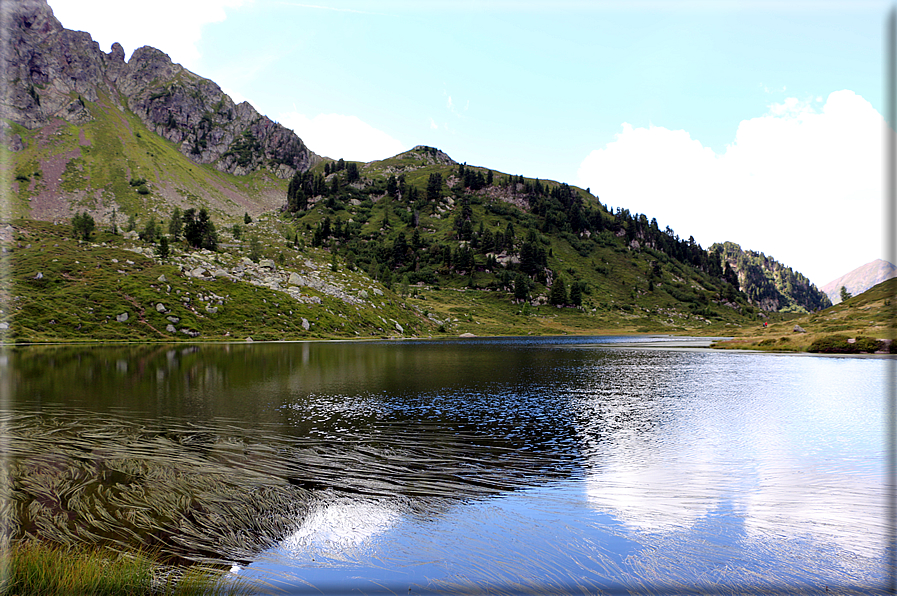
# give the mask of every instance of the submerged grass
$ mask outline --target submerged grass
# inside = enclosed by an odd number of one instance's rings
[[[225,595],[246,593],[248,586],[228,580],[222,570],[204,566],[179,569],[165,566],[146,553],[121,553],[78,546],[57,546],[30,540],[13,542],[3,549],[0,570],[0,594],[23,594],[62,595],[88,594],[97,596],[126,594],[139,595],[144,594],[181,596],[202,595]]]

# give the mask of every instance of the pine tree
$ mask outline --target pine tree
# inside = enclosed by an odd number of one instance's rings
[[[562,277],[558,276],[552,285],[550,290],[548,300],[549,304],[560,306],[567,304],[567,293],[565,284]]]
[[[157,256],[163,260],[167,258],[170,254],[170,249],[169,244],[168,237],[163,235],[160,239],[159,243],[156,247],[155,251]]]
[[[72,219],[73,234],[80,240],[88,241],[95,227],[95,222],[92,216],[85,212],[78,212]]]
[[[570,303],[577,307],[582,305],[582,284],[579,282],[574,282],[571,286],[569,298]]]
[[[181,210],[177,207],[175,207],[172,213],[168,226],[168,233],[175,241],[179,239],[183,230],[183,222]]]

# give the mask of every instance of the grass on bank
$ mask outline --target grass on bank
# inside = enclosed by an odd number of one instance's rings
[[[839,353],[870,353],[879,349],[890,349],[892,354],[897,342],[883,343],[875,340],[897,340],[897,277],[881,283],[861,294],[832,307],[791,320],[771,323],[766,327],[758,326],[753,328],[733,331],[731,335],[735,336],[732,340],[715,343],[714,347],[724,349],[749,349],[765,351]],[[795,330],[796,325],[804,331]]]
[[[118,553],[106,550],[93,550],[86,547],[53,546],[35,541],[14,541],[3,549],[0,561],[0,594],[39,594],[49,596],[89,595],[93,596],[140,595],[156,595],[161,594],[173,596],[226,595],[247,593],[247,586],[229,579],[224,571],[203,566],[184,569],[164,566],[145,553]]]

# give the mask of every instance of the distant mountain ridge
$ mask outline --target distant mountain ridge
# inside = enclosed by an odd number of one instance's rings
[[[305,171],[320,158],[311,152],[294,132],[260,114],[247,102],[236,104],[213,82],[199,76],[172,62],[165,53],[150,47],[138,48],[126,63],[122,46],[115,42],[108,54],[101,51],[89,33],[64,29],[45,0],[14,0],[0,3],[0,23],[3,33],[0,49],[0,85],[4,89],[0,101],[0,116],[31,130],[48,125],[57,117],[79,126],[99,117],[97,104],[111,104],[121,109],[124,105],[140,118],[147,128],[178,145],[179,151],[195,163],[212,165],[220,171],[240,175],[267,168],[280,178],[287,178],[297,171]],[[21,137],[4,125],[6,146],[13,151],[22,149]]]
[[[858,295],[882,282],[897,276],[897,266],[887,261],[880,259],[876,259],[857,268],[827,283],[821,288],[835,305],[841,302],[840,289],[843,285],[852,296]]]

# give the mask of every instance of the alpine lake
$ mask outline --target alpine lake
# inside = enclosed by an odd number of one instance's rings
[[[0,519],[5,537],[157,550],[173,561],[214,563],[261,594],[820,594],[887,594],[895,584],[893,457],[889,446],[895,379],[894,358],[783,355],[682,348],[675,338],[553,337],[415,341],[23,347],[2,353]]]

